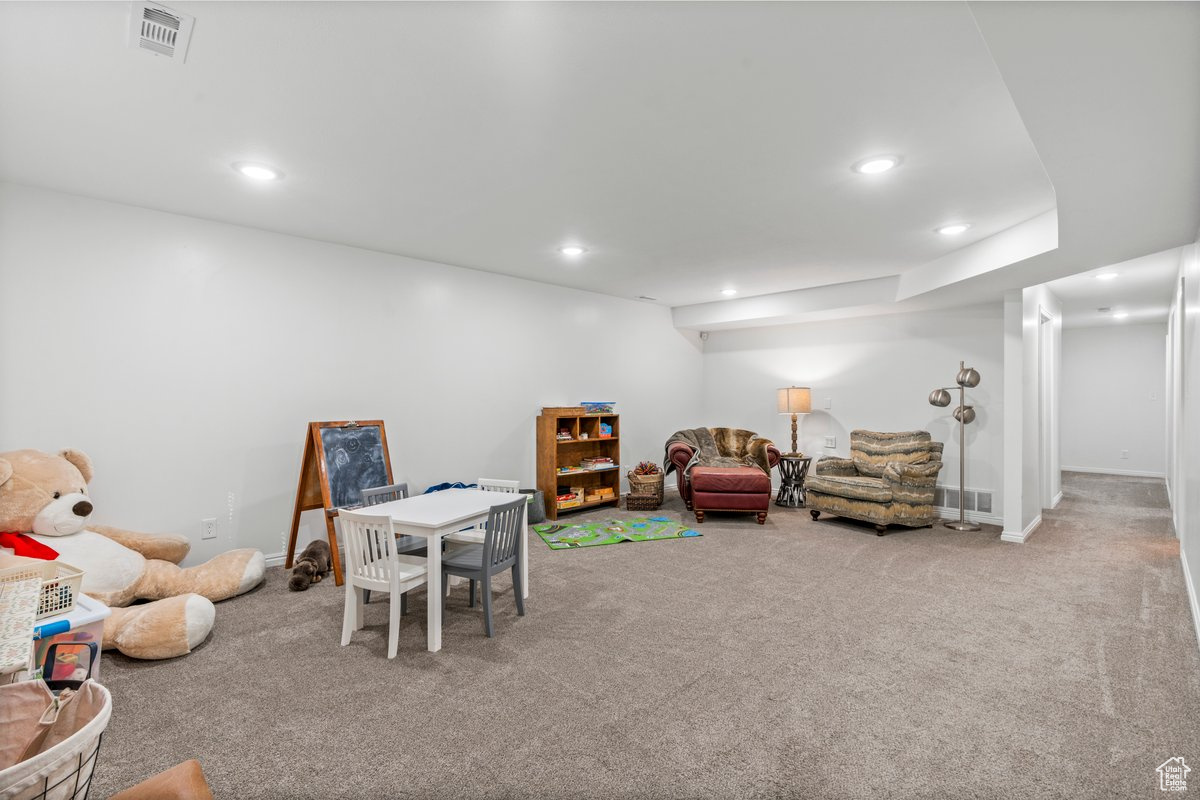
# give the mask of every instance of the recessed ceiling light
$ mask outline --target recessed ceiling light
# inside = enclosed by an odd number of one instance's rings
[[[879,155],[863,159],[853,165],[851,170],[863,174],[876,174],[888,171],[894,168],[900,164],[901,160],[900,156],[894,155]]]
[[[267,165],[259,163],[245,162],[237,162],[232,165],[235,171],[248,178],[261,181],[276,180],[283,178],[283,173],[277,169]]]
[[[969,223],[953,223],[951,224],[944,225],[935,229],[936,233],[949,236],[961,234],[971,227]]]
[[[727,288],[722,290],[722,295],[729,297],[735,296],[737,294],[737,290],[732,288]]]
[[[1118,273],[1108,272],[1106,273],[1101,273],[1095,276],[1097,279],[1106,281],[1108,280],[1112,280],[1118,277]]]
[[[1112,314],[1114,319],[1124,319],[1128,317],[1130,313],[1123,311],[1119,311]]]
[[[585,247],[574,245],[567,245],[559,248],[560,253],[567,256],[579,256],[587,252]]]

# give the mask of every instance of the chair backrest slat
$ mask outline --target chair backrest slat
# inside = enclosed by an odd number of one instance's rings
[[[480,478],[477,482],[479,489],[487,491],[514,493],[518,492],[520,483],[516,480],[495,479],[487,478]]]
[[[370,506],[408,497],[408,486],[406,482],[385,486],[363,489],[361,493],[363,505]]]
[[[396,552],[396,543],[391,518],[385,515],[375,515],[343,510],[339,514],[347,559],[349,574],[363,577],[369,580],[390,581],[392,560]]]
[[[484,565],[492,572],[516,563],[520,537],[523,533],[524,508],[528,500],[522,495],[519,499],[491,507],[484,544]]]

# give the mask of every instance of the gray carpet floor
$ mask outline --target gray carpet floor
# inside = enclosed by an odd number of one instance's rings
[[[871,528],[773,507],[764,527],[747,515],[710,515],[700,538],[553,551],[531,536],[531,593],[525,618],[517,618],[508,581],[496,588],[496,638],[484,638],[479,609],[467,609],[464,588],[450,598],[441,653],[425,652],[424,591],[416,592],[401,626],[400,655],[386,660],[386,598],[367,606],[367,628],[340,647],[343,594],[330,579],[301,594],[287,591],[285,571],[272,568],[262,588],[220,605],[212,637],[188,656],[167,662],[142,662],[106,653],[100,669],[115,698],[92,797],[103,797],[189,757],[200,760],[218,798],[1146,798],[1160,796],[1155,767],[1177,755],[1200,768],[1200,658],[1162,481],[1069,473],[1064,480],[1065,499],[1025,546],[1001,543],[998,528],[962,534],[940,526],[876,536]],[[640,513],[608,510],[566,519],[633,518]],[[677,495],[659,513],[689,522]]]

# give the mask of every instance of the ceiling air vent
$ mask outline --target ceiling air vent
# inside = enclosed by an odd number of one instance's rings
[[[182,62],[186,60],[187,52],[195,17],[179,13],[159,4],[148,2],[136,2],[131,4],[130,47]]]

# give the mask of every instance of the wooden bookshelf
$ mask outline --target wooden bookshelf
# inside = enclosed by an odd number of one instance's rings
[[[566,408],[555,409],[545,408],[537,418],[537,486],[543,493],[547,519],[554,520],[561,514],[608,505],[620,506],[620,459],[619,414],[588,414]],[[601,488],[611,489],[612,497],[601,500],[585,501],[580,505],[568,508],[559,508],[557,498],[559,485],[569,487],[582,487],[587,495]],[[608,457],[612,459],[613,467],[560,474],[558,469],[566,467],[578,467],[584,458]],[[611,427],[611,436],[601,438],[601,424]],[[566,431],[570,438],[558,439],[559,431]]]

